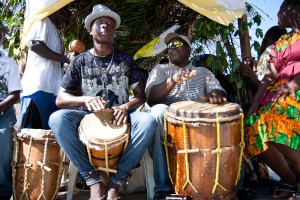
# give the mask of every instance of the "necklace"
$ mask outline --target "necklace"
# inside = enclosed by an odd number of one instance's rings
[[[104,100],[108,100],[108,96],[107,81],[107,73],[110,69],[114,58],[114,47],[112,50],[112,56],[110,62],[107,67],[106,70],[101,73],[101,80],[103,84],[104,92],[102,97]],[[94,63],[99,70],[100,68],[96,62],[95,55],[95,49],[93,52],[93,57]]]
[[[110,62],[105,71],[105,73],[107,73],[111,66],[113,61],[114,55],[114,47],[112,50],[112,56]],[[95,50],[93,50],[93,57],[94,63],[98,69],[99,68],[101,68],[97,65],[96,61],[95,56],[95,53],[96,55]]]

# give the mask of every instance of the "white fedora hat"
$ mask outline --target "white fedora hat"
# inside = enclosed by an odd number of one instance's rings
[[[85,19],[85,28],[89,31],[90,31],[91,23],[96,19],[100,17],[106,16],[104,17],[110,17],[115,20],[116,24],[116,28],[118,28],[120,26],[121,20],[120,16],[116,13],[111,10],[106,6],[99,4],[98,4],[94,6],[91,14],[88,15]]]

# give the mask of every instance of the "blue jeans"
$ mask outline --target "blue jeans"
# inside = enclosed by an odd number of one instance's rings
[[[69,159],[76,167],[81,175],[84,177],[88,186],[92,185],[101,181],[102,179],[92,166],[88,158],[86,148],[79,138],[78,128],[83,117],[90,112],[85,111],[64,109],[54,112],[50,117],[49,124],[58,142]],[[131,131],[128,144],[121,156],[117,166],[117,173],[111,176],[110,179],[116,184],[123,185],[130,172],[140,161],[149,145],[149,144],[153,137],[156,126],[155,119],[150,114],[137,111],[129,112],[130,126],[131,124]]]
[[[14,145],[13,142],[13,128],[16,122],[16,117],[15,110],[13,106],[12,106],[8,108],[7,108],[0,117],[0,196],[4,196],[9,197],[12,195],[12,162]]]
[[[172,189],[172,185],[168,175],[167,163],[166,159],[166,155],[163,143],[164,139],[164,113],[168,106],[163,104],[158,104],[154,106],[152,106],[150,111],[152,116],[155,117],[157,123],[157,127],[153,139],[150,144],[149,149],[149,153],[153,160],[153,170],[155,183],[154,192],[165,191],[171,191]]]

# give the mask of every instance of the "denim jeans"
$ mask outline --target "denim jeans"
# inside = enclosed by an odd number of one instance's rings
[[[150,144],[149,149],[149,153],[153,160],[153,170],[155,183],[154,192],[165,191],[171,191],[172,189],[172,185],[168,175],[168,173],[166,157],[164,146],[162,142],[164,141],[164,113],[168,106],[163,104],[158,104],[151,107],[150,111],[152,116],[155,117],[157,123],[157,127],[153,139]]]
[[[16,117],[15,110],[13,106],[7,108],[0,117],[0,196],[10,197],[12,194],[12,162],[14,145],[13,144],[13,128],[16,122]]]
[[[64,109],[54,112],[50,117],[49,124],[58,142],[69,159],[76,167],[81,175],[84,177],[88,186],[92,185],[101,181],[102,179],[94,169],[89,160],[86,149],[84,145],[79,138],[78,129],[81,121],[86,114],[90,113],[86,111]],[[131,131],[128,144],[121,156],[117,166],[117,173],[110,177],[111,181],[119,185],[123,185],[130,172],[140,161],[149,145],[149,144],[153,137],[156,127],[156,123],[154,118],[150,114],[137,111],[133,111],[129,113],[130,124],[131,126]]]

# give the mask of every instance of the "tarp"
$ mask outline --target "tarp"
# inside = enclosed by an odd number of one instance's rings
[[[25,49],[26,45],[24,41],[33,24],[37,21],[39,21],[47,17],[53,13],[64,7],[66,5],[75,0],[26,0],[26,4],[25,17],[23,32],[21,46],[22,49]]]
[[[199,13],[219,23],[227,26],[228,25],[235,19],[237,18],[241,18],[245,11],[246,10],[245,5],[245,0],[177,0],[180,2]]]

